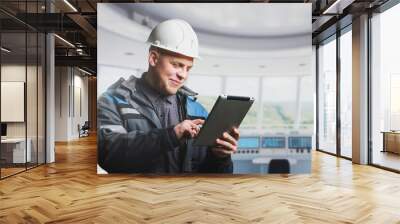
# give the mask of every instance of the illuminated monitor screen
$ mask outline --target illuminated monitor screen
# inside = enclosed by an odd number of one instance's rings
[[[293,149],[294,148],[311,148],[312,141],[311,137],[297,137],[291,136],[293,137],[289,137],[288,140],[289,148]]]
[[[285,137],[264,137],[262,140],[262,148],[285,148],[286,146]]]
[[[238,147],[241,148],[259,148],[260,143],[259,142],[259,138],[257,137],[240,137],[238,143]]]

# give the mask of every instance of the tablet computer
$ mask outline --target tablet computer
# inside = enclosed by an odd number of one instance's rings
[[[254,101],[254,98],[250,97],[238,96],[220,95],[217,100],[212,109],[200,131],[193,143],[196,146],[210,146],[215,145],[216,139],[222,136],[223,132],[229,131],[234,127],[240,128],[239,127],[242,121],[246,115]]]

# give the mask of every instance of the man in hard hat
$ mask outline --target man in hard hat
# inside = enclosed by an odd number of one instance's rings
[[[236,128],[223,134],[215,143],[215,147],[196,147],[192,145],[193,138],[199,133],[199,125],[203,124],[207,114],[206,110],[194,99],[197,94],[183,85],[193,65],[194,58],[198,58],[198,39],[191,26],[183,20],[174,19],[162,22],[153,29],[148,39],[150,44],[148,60],[148,71],[144,73],[140,79],[132,76],[127,80],[121,79],[112,85],[98,100],[98,120],[99,124],[98,137],[98,153],[99,165],[108,172],[172,173],[192,172],[219,173],[233,173],[231,154],[236,151],[239,133]]]

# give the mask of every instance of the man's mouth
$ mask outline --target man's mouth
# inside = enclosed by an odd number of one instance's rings
[[[170,83],[174,86],[177,87],[181,85],[181,82],[177,80],[170,79]]]

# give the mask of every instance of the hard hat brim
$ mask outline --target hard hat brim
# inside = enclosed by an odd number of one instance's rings
[[[150,43],[150,45],[167,51],[180,55],[188,57],[190,57],[197,60],[201,60],[201,57],[197,55],[186,54],[175,50],[161,45],[157,45],[152,43]]]

